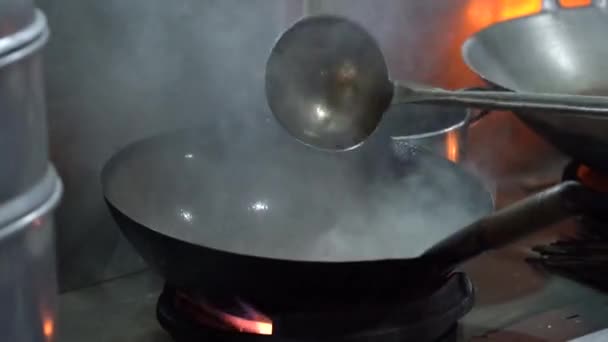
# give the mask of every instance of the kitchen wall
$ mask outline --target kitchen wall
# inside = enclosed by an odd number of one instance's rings
[[[276,36],[285,25],[286,13],[298,7],[297,1],[273,0],[128,0],[74,0],[48,1],[42,0],[38,3],[48,15],[53,35],[46,52],[46,72],[52,158],[64,181],[66,190],[63,202],[57,213],[57,231],[61,290],[73,289],[142,269],[144,264],[123,238],[104,205],[100,183],[100,171],[105,161],[125,144],[161,132],[203,123],[210,120],[220,120],[227,123],[238,120],[252,127],[259,121],[268,120],[262,85],[265,60]]]
[[[48,13],[53,36],[46,52],[47,87],[52,158],[65,182],[66,194],[57,215],[60,286],[65,291],[140,270],[145,266],[121,235],[104,206],[99,177],[104,162],[125,144],[157,133],[215,120],[244,123],[243,127],[253,129],[260,122],[270,120],[263,94],[264,63],[268,52],[279,32],[305,8],[312,13],[326,12],[347,15],[360,21],[380,40],[394,76],[455,88],[477,83],[477,78],[467,70],[460,59],[460,44],[468,35],[492,21],[505,1],[441,0],[312,0],[303,4],[298,0],[104,0],[39,0],[40,6]]]

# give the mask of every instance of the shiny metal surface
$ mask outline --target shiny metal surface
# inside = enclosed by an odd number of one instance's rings
[[[393,105],[387,111],[378,129],[379,133],[390,135],[394,145],[398,149],[407,146],[417,146],[457,163],[465,158],[467,147],[467,135],[470,124],[474,121],[473,116],[468,110],[459,108],[409,104],[407,105]]]
[[[571,117],[576,114],[585,119],[608,120],[608,98],[600,96],[588,96],[482,91],[451,91],[400,81],[391,82],[382,52],[372,36],[362,27],[346,18],[327,15],[303,18],[282,34],[269,56],[266,71],[266,91],[268,102],[276,118],[295,138],[308,145],[327,150],[349,150],[363,143],[367,137],[373,133],[390,103],[402,103],[423,102],[502,110],[542,110],[544,116],[554,116],[567,111]]]
[[[295,138],[308,145],[327,150],[348,150],[358,146],[375,130],[384,112],[391,102],[393,92],[383,55],[372,36],[367,33],[365,29],[353,22],[334,16],[306,17],[296,23],[282,34],[270,54],[266,68],[266,94],[270,108],[277,119]]]
[[[480,75],[491,83],[516,91],[598,95],[608,95],[608,46],[604,43],[605,37],[604,32],[608,32],[608,12],[604,1],[596,1],[594,5],[586,8],[566,9],[560,8],[555,1],[545,1],[549,6],[540,14],[494,25],[476,34],[465,43],[462,50],[464,58],[468,65]],[[566,154],[591,166],[604,170],[608,168],[608,121],[577,117],[572,115],[548,116],[543,113],[517,111],[519,115],[534,129]]]
[[[4,55],[22,47],[26,44],[30,43],[48,29],[47,26],[46,18],[42,12],[38,10],[32,11],[33,15],[33,19],[31,23],[15,33],[0,38],[0,56]]]
[[[10,36],[20,31],[25,28],[34,20],[35,12],[34,0],[2,0],[0,3],[0,27],[0,41],[2,41],[2,37]]]
[[[103,193],[107,201],[120,212],[144,227],[176,240],[242,257],[253,256],[278,260],[317,262],[370,262],[375,260],[415,258],[435,243],[492,210],[491,200],[482,185],[472,176],[450,163],[419,150],[416,160],[406,160],[400,165],[400,152],[390,150],[390,138],[367,144],[356,150],[338,154],[322,152],[298,143],[285,134],[271,135],[270,130],[265,137],[242,133],[239,144],[231,144],[211,126],[185,130],[146,139],[127,146],[108,161],[102,174]],[[147,260],[162,260],[165,265],[170,262],[169,257],[148,256]],[[130,239],[137,247],[150,246],[134,236]],[[161,248],[157,253],[171,253]],[[139,250],[149,254],[149,249]]]
[[[44,15],[38,11],[36,15],[36,20],[23,32],[27,39],[34,39],[23,45],[19,45],[16,50],[12,49],[0,57],[0,111],[2,115],[2,124],[0,128],[0,160],[3,166],[0,170],[0,204],[25,191],[41,178],[47,170],[48,158],[48,137],[41,50],[48,40],[49,35]],[[0,39],[0,49],[2,49],[3,39],[11,39],[11,37]]]
[[[55,333],[57,302],[57,279],[55,259],[55,242],[52,212],[59,202],[62,192],[62,184],[53,168],[49,167],[45,176],[31,190],[0,206],[0,288],[0,301],[3,305],[0,309],[0,334],[5,341],[55,341]]]

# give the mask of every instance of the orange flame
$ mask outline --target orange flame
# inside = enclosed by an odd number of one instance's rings
[[[570,8],[573,7],[578,7],[587,6],[591,5],[592,0],[561,0],[560,2],[562,6]]]
[[[233,315],[222,313],[218,315],[224,322],[229,324],[236,329],[241,332],[254,334],[265,335],[273,335],[273,326],[272,322],[268,319],[263,317],[256,317],[254,320],[242,318]]]
[[[44,317],[43,322],[43,333],[47,341],[51,341],[53,337],[54,333],[54,322],[53,318],[49,317]]]
[[[542,4],[541,0],[497,0],[493,1],[483,0],[469,0],[466,12],[469,23],[473,26],[475,31],[480,30],[492,24],[503,21],[537,13],[542,9]]]
[[[240,301],[236,301],[247,317],[240,317],[217,309],[205,302],[199,302],[198,305],[201,308],[207,313],[218,319],[229,327],[240,332],[261,335],[273,335],[273,325],[272,320],[252,307]],[[187,297],[178,293],[178,298],[184,300],[188,303],[194,303]]]
[[[458,132],[454,131],[449,131],[446,136],[446,157],[451,161],[456,163],[460,160],[459,149],[459,136]]]
[[[534,14],[542,11],[542,0],[469,0],[466,11],[468,22],[475,26],[475,30],[480,30],[492,24],[499,22]],[[591,5],[591,0],[561,0],[560,3],[563,6],[568,8],[586,6]]]

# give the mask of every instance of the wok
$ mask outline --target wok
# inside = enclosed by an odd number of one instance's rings
[[[515,91],[595,95],[608,95],[608,46],[605,42],[605,34],[608,30],[608,14],[605,1],[596,1],[589,7],[570,9],[561,9],[557,0],[544,0],[544,11],[538,14],[497,24],[479,32],[466,41],[462,50],[464,59],[468,66],[487,81],[502,88]],[[608,171],[608,120],[602,120],[578,117],[566,114],[560,115],[545,115],[541,113],[520,111],[515,113],[535,131],[567,155],[589,166],[604,171]]]
[[[241,134],[238,139],[214,127],[202,127],[151,138],[129,145],[109,160],[102,173],[103,193],[113,215],[125,235],[149,264],[163,275],[170,284],[184,288],[195,288],[214,295],[237,294],[253,303],[291,296],[314,293],[333,298],[376,296],[442,279],[454,266],[487,249],[499,246],[577,211],[578,206],[570,202],[584,191],[575,183],[567,183],[540,194],[519,205],[475,221],[491,211],[492,201],[482,184],[451,162],[412,147],[404,151],[388,149],[386,140],[376,137],[357,150],[338,154],[322,152],[299,143],[277,128],[275,134],[263,132]]]

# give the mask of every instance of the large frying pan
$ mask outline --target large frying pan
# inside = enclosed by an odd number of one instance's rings
[[[412,148],[394,152],[381,137],[354,151],[336,154],[321,152],[298,143],[278,129],[275,134],[260,131],[255,134],[227,134],[213,127],[201,127],[150,138],[130,145],[114,156],[105,166],[102,176],[104,196],[116,220],[126,236],[150,265],[161,273],[169,283],[184,288],[198,288],[216,295],[228,293],[259,302],[273,298],[313,292],[333,298],[372,295],[407,289],[409,284],[419,285],[442,278],[457,264],[489,248],[497,247],[533,230],[567,216],[578,208],[570,202],[583,191],[577,184],[568,183],[541,194],[516,207],[501,211],[470,224],[492,210],[490,197],[478,181],[450,162]]]
[[[561,9],[557,0],[544,0],[544,11],[539,14],[497,24],[479,32],[466,41],[462,50],[464,59],[470,68],[490,83],[509,90],[520,91],[571,94],[608,95],[608,44],[606,44],[606,32],[608,32],[608,11],[605,0],[595,1],[591,7],[571,9]],[[532,128],[563,152],[577,160],[602,171],[608,171],[608,120],[583,118],[566,115],[558,116],[539,113],[518,113],[520,118]]]

